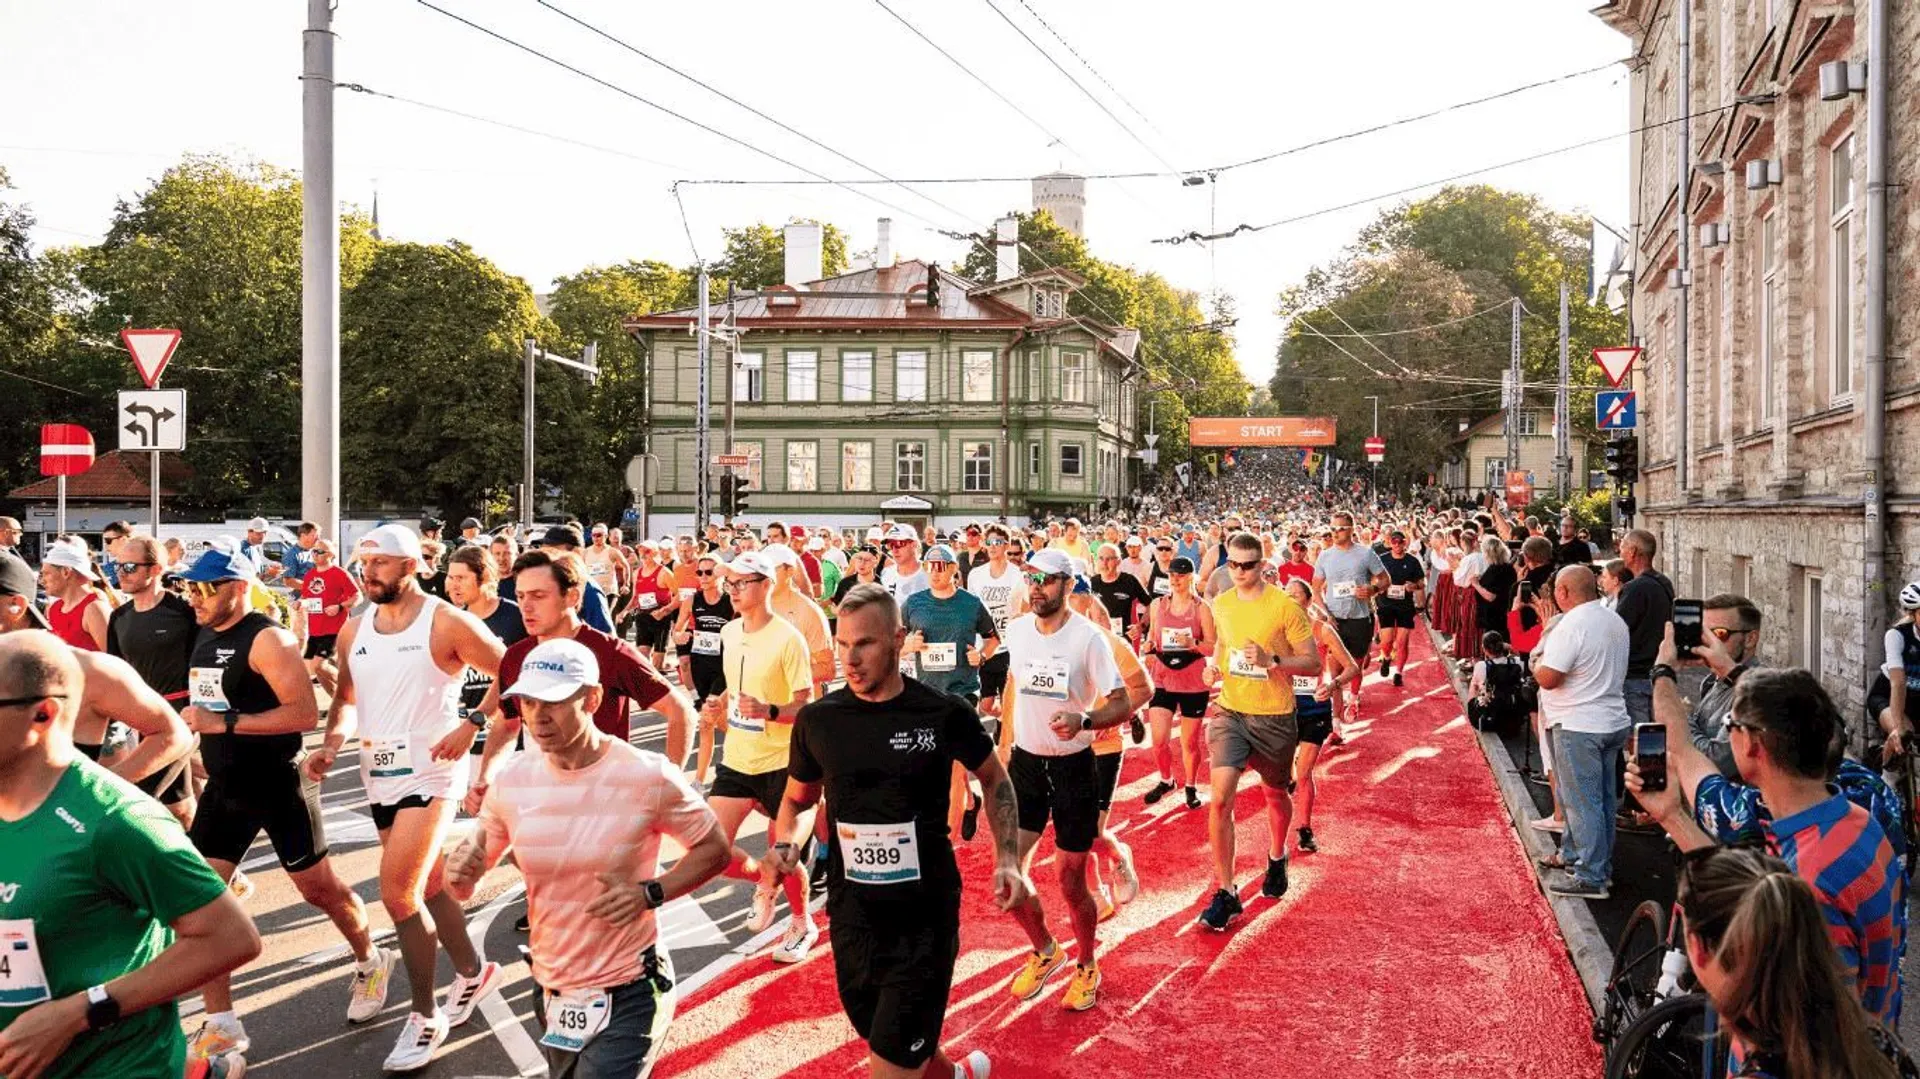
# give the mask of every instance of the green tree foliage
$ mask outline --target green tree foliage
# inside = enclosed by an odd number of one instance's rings
[[[720,263],[713,268],[714,275],[732,283],[739,290],[755,290],[782,283],[785,277],[785,246],[784,229],[758,222],[750,226],[723,230],[724,252]],[[826,224],[823,229],[822,258],[823,276],[830,277],[846,272],[849,262],[846,234],[835,225]],[[816,220],[796,218],[790,223],[819,224]],[[724,296],[724,283],[712,295]]]
[[[0,403],[0,474],[7,490],[36,480],[40,423],[52,422],[86,422],[92,419],[89,396],[58,389],[66,375],[57,359],[74,348],[73,326],[57,307],[56,278],[50,263],[33,255],[30,238],[34,220],[28,208],[4,198],[11,185],[4,169],[0,169]]]
[[[383,243],[342,304],[342,495],[348,508],[430,507],[448,515],[505,513],[521,469],[523,437],[523,341],[531,336],[548,346],[561,344],[559,330],[540,316],[525,282],[505,274],[462,243],[439,244]],[[542,361],[537,364],[536,485],[566,484],[570,462],[585,461],[589,452],[586,380],[572,370]]]
[[[1385,211],[1346,251],[1279,296],[1279,311],[1289,321],[1269,390],[1281,414],[1333,414],[1341,427],[1336,453],[1351,461],[1363,461],[1362,440],[1373,431],[1373,397],[1378,397],[1381,433],[1389,438],[1381,484],[1422,480],[1452,456],[1458,425],[1499,411],[1498,381],[1510,363],[1511,338],[1508,299],[1517,295],[1526,307],[1520,343],[1528,407],[1550,418],[1558,365],[1558,290],[1562,279],[1571,284],[1570,323],[1571,414],[1576,438],[1592,434],[1592,391],[1601,381],[1589,358],[1591,349],[1625,341],[1625,321],[1587,298],[1588,250],[1583,217],[1556,213],[1531,196],[1480,185],[1455,188]]]

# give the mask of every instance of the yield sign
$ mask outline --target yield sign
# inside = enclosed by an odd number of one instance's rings
[[[1593,350],[1593,357],[1602,369],[1612,386],[1618,387],[1624,382],[1641,352],[1640,347],[1626,347],[1598,348]]]
[[[154,388],[180,341],[181,331],[174,329],[129,329],[121,330],[122,339],[147,387]]]

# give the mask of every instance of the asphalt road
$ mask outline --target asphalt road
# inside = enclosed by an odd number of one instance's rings
[[[236,1007],[250,1038],[248,1075],[269,1079],[321,1076],[378,1076],[407,1015],[409,998],[403,964],[396,968],[385,1011],[367,1023],[351,1026],[344,1020],[352,960],[340,935],[325,917],[303,901],[284,874],[263,835],[241,865],[257,888],[246,904],[265,941],[263,956],[234,975]],[[517,948],[527,939],[512,926],[526,911],[520,877],[509,865],[491,872],[467,909],[470,932],[486,957],[504,964],[507,977],[500,990],[484,1000],[465,1026],[454,1030],[432,1065],[420,1074],[448,1077],[544,1075],[533,1017],[533,982]],[[779,919],[757,945],[745,928],[752,885],[721,879],[661,911],[661,940],[670,951],[683,992],[763,949],[782,928]],[[378,898],[379,846],[359,777],[357,752],[342,753],[323,786],[323,807],[334,868],[364,900],[378,942],[393,946],[391,924]],[[664,723],[656,713],[634,713],[632,743],[655,751],[664,748]],[[764,843],[765,822],[755,815],[741,831],[742,845],[754,850]],[[181,1002],[182,1023],[189,1034],[202,1020],[198,996]],[[443,953],[435,985],[443,991],[454,974]],[[663,854],[679,853],[669,842]]]

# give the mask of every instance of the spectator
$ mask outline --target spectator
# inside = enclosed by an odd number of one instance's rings
[[[1616,558],[1606,563],[1601,572],[1599,580],[1603,597],[1602,602],[1609,610],[1617,610],[1618,599],[1621,588],[1633,578],[1633,573],[1622,560]]]
[[[1533,675],[1540,689],[1539,706],[1545,723],[1556,730],[1551,739],[1558,797],[1567,822],[1559,855],[1544,860],[1547,867],[1565,871],[1547,886],[1555,894],[1598,900],[1608,898],[1617,801],[1615,764],[1625,746],[1629,723],[1621,691],[1630,647],[1626,624],[1599,604],[1596,580],[1588,567],[1572,565],[1555,576],[1552,598],[1537,597],[1537,610],[1544,621],[1556,608],[1563,613],[1546,628],[1533,656]]]
[[[1509,629],[1511,643],[1524,660],[1530,653],[1541,622],[1530,601],[1530,597],[1549,593],[1556,568],[1553,543],[1543,537],[1533,536],[1523,541],[1521,548],[1521,564],[1518,568],[1519,580],[1525,587],[1515,589],[1511,611],[1516,616],[1517,628],[1510,622]]]
[[[1552,560],[1555,566],[1589,564],[1595,559],[1595,553],[1591,544],[1579,536],[1576,522],[1570,517],[1562,517],[1559,524],[1559,540],[1553,545]]]
[[[1468,583],[1476,598],[1475,621],[1479,633],[1494,632],[1507,637],[1507,614],[1517,583],[1517,573],[1511,562],[1511,555],[1507,544],[1495,536],[1487,536],[1482,540],[1480,553],[1485,564]]]
[[[1628,627],[1631,642],[1624,691],[1629,716],[1634,724],[1653,721],[1650,673],[1671,617],[1674,589],[1670,581],[1653,568],[1658,542],[1652,533],[1640,528],[1627,532],[1619,544],[1620,557],[1634,576],[1619,591],[1615,611]]]
[[[7,553],[18,554],[18,546],[23,534],[23,527],[18,519],[8,516],[0,516],[0,553]]]
[[[1709,597],[1703,603],[1702,644],[1693,654],[1706,668],[1705,676],[1689,680],[1687,698],[1698,701],[1687,719],[1691,744],[1709,759],[1723,776],[1736,781],[1739,777],[1730,744],[1733,694],[1740,677],[1759,664],[1756,655],[1762,623],[1761,611],[1746,597],[1726,592]]]

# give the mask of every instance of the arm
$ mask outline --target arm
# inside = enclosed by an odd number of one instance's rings
[[[470,667],[490,676],[497,675],[504,646],[479,618],[448,605],[439,611],[437,616],[447,618],[446,623],[437,620],[431,631],[437,660],[445,671],[448,661],[459,667]],[[479,731],[462,717],[431,748],[432,760],[456,761],[467,755]],[[441,654],[440,634],[443,630],[447,635],[444,658]]]
[[[95,643],[97,649],[103,651],[107,648],[108,612],[108,603],[103,597],[101,601],[89,604],[83,613],[83,627]]]
[[[685,760],[687,748],[692,741],[697,721],[697,716],[690,697],[685,690],[675,687],[653,705],[662,714],[666,722],[666,737],[665,756],[677,766]]]
[[[357,715],[353,702],[354,693],[350,659],[353,642],[359,622],[351,619],[342,627],[337,640],[336,653],[339,657],[336,687],[330,704],[322,743],[307,755],[301,766],[310,779],[318,780],[331,768],[339,752],[357,729]],[[497,695],[491,690],[488,697],[497,703]],[[494,744],[491,738],[487,747],[490,751]]]
[[[768,841],[770,849],[784,844],[790,848],[797,831],[799,817],[818,803],[824,786],[818,782],[807,783],[789,776],[780,808],[768,831]],[[798,866],[798,853],[789,854],[792,865],[783,865],[783,871],[790,872]]]
[[[153,774],[191,750],[193,740],[185,721],[123,661],[97,655],[86,666],[86,706],[127,724],[142,736],[136,749],[113,762],[110,770],[132,782]]]
[[[1135,709],[1131,703],[1127,684],[1124,683],[1110,692],[1088,713],[1094,729],[1102,729],[1118,725],[1126,721],[1133,713]],[[1147,696],[1151,696],[1150,689]]]
[[[1001,910],[1009,910],[1032,893],[1032,886],[1020,870],[1017,795],[998,755],[989,754],[973,773],[980,781],[982,790],[981,801],[987,809],[987,817],[995,848],[994,895]]]
[[[281,704],[264,712],[242,715],[235,727],[235,733],[253,735],[304,733],[319,727],[320,716],[311,680],[294,637],[286,630],[275,628],[260,633],[255,638],[248,657],[249,665],[265,679]]]

